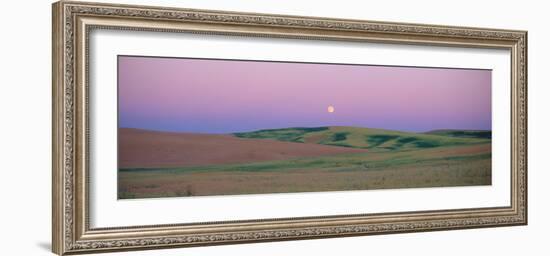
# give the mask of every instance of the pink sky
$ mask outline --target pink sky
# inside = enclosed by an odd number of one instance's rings
[[[214,133],[226,133],[290,127],[345,126],[367,127],[419,132],[437,129],[491,129],[491,70],[485,70],[351,65],[222,60],[119,56],[119,126],[157,130]],[[332,114],[326,110],[330,104],[336,109]]]

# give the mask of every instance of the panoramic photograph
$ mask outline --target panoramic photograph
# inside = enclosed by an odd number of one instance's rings
[[[492,136],[491,93],[491,70],[429,67],[413,67],[346,64],[156,57],[120,55],[118,59],[118,199],[206,196],[417,188],[491,185],[491,140]]]

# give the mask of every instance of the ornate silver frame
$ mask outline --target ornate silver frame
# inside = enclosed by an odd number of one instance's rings
[[[527,225],[527,31],[521,31],[412,24],[244,13],[138,6],[102,4],[62,1],[53,4],[53,218],[53,251],[60,255],[78,253],[206,245],[378,234],[519,225]],[[270,37],[428,45],[507,49],[511,51],[512,118],[511,127],[512,158],[511,165],[511,206],[503,207],[431,211],[330,216],[188,224],[179,224],[101,229],[93,229],[89,227],[87,181],[88,169],[88,54],[88,33],[94,29],[117,29],[168,32],[182,32]]]

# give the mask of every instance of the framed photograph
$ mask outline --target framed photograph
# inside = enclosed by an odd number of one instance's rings
[[[80,253],[208,245],[505,226],[527,224],[527,31],[305,17],[62,1],[53,5],[53,249],[59,255]]]

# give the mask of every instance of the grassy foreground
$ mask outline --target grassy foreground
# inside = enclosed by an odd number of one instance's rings
[[[368,149],[369,152],[330,156],[299,158],[287,160],[234,164],[198,166],[179,168],[132,168],[120,169],[118,177],[119,181],[118,195],[120,199],[185,196],[252,194],[290,192],[336,191],[399,188],[486,185],[491,185],[491,146],[490,131],[465,131],[443,130],[426,133],[411,133],[376,129],[345,127],[320,127],[318,128],[296,128],[269,130],[234,134],[238,137],[259,140],[265,139]]]

